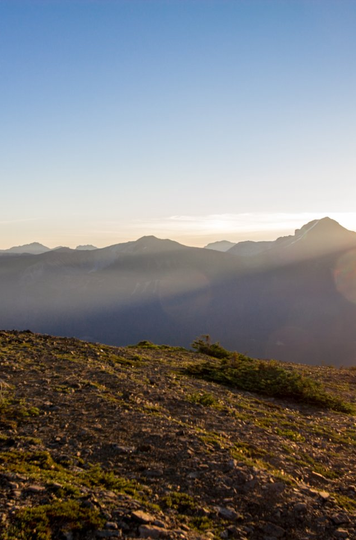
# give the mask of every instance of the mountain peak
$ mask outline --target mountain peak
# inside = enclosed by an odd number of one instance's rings
[[[294,237],[286,237],[292,239],[289,243],[290,246],[298,242],[312,249],[316,249],[317,253],[332,251],[356,244],[356,233],[348,230],[342,226],[336,221],[328,217],[326,217],[321,219],[312,221],[306,224],[300,229],[296,229]]]
[[[6,250],[2,251],[5,253],[24,254],[24,253],[29,254],[39,254],[44,253],[50,250],[51,249],[38,242],[32,242],[32,243],[19,246],[15,246]]]
[[[311,221],[295,231],[295,236],[305,235],[308,232],[314,231],[313,234],[347,234],[351,232],[342,226],[335,220],[329,217],[325,217],[320,219]]]
[[[225,240],[221,240],[221,241],[212,242],[208,244],[203,248],[217,251],[222,252],[226,252],[236,245],[236,243],[234,242],[229,241]]]
[[[174,241],[167,239],[160,239],[152,235],[148,235],[139,238],[135,241],[130,241],[125,243],[119,244],[114,245],[103,249],[108,249],[110,252],[115,253],[139,254],[142,253],[156,253],[179,250],[180,249],[188,249],[187,247]]]

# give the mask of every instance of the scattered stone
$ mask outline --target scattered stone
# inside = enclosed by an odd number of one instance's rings
[[[217,507],[217,510],[218,514],[221,518],[233,521],[238,519],[240,516],[234,509],[226,507]]]
[[[169,532],[171,532],[166,529],[152,525],[141,525],[139,528],[139,533],[140,537],[145,538],[154,538],[152,539],[161,538],[166,538],[169,536]]]
[[[268,493],[275,494],[275,495],[283,493],[286,487],[285,483],[281,482],[273,482],[266,485],[265,488],[268,492]]]
[[[311,480],[316,480],[322,483],[329,483],[329,480],[319,473],[312,471],[309,476]]]
[[[332,520],[334,524],[339,525],[343,524],[351,522],[350,521],[350,519],[347,514],[343,513],[339,513],[331,516],[331,520]]]
[[[108,522],[105,523],[105,529],[117,530],[118,528],[118,527],[117,523],[108,521]]]
[[[320,491],[319,494],[323,501],[325,501],[329,499],[330,495],[330,493],[325,491]]]
[[[161,469],[147,469],[144,474],[145,474],[146,477],[155,478],[160,478],[163,474],[163,470]]]
[[[192,471],[194,472],[190,472],[187,476],[187,478],[191,479],[195,479],[200,478],[198,477],[202,474],[198,471]]]
[[[152,523],[155,519],[155,517],[150,514],[145,512],[141,510],[137,510],[137,511],[132,512],[132,517],[139,522],[145,524]]]
[[[0,534],[12,532],[19,510],[57,501],[71,499],[70,486],[78,490],[73,497],[83,508],[99,512],[106,522],[99,530],[85,532],[87,539],[146,538],[165,540],[210,540],[214,538],[244,540],[300,540],[356,540],[355,518],[346,498],[356,499],[356,454],[352,451],[355,417],[316,410],[303,403],[292,403],[287,400],[273,400],[196,379],[177,376],[173,385],[173,372],[200,358],[187,352],[167,353],[162,349],[142,350],[103,348],[98,361],[95,346],[56,337],[56,348],[52,349],[52,337],[33,336],[34,342],[45,343],[36,359],[30,347],[22,347],[17,334],[7,333],[17,339],[14,350],[7,356],[8,345],[3,346],[0,358],[0,378],[9,382],[18,402],[38,408],[41,414],[12,422],[12,416],[0,415],[0,450],[2,456],[0,478]],[[325,366],[308,368],[313,377],[332,389],[337,374],[343,399],[356,402],[356,370],[333,370]],[[43,460],[35,475],[20,475],[10,470],[17,454],[31,466]],[[286,483],[271,470],[265,470],[259,462],[257,449],[271,451],[265,458],[276,470],[283,471],[296,481],[292,484]],[[289,430],[284,421],[293,422],[303,437],[293,442],[282,434],[283,445],[276,445],[277,428]],[[214,395],[223,407],[195,406],[186,397],[193,395]],[[311,470],[311,460],[303,459],[303,454],[339,473],[332,480]],[[80,534],[65,530],[60,533],[64,540],[75,540]],[[50,481],[47,473],[52,467],[57,482]],[[202,526],[204,532],[196,532],[195,525]],[[84,358],[77,351],[77,347],[85,350]],[[0,344],[4,344],[4,333],[0,332]],[[306,369],[300,364],[297,368],[303,374]],[[150,407],[161,402],[161,409]],[[74,393],[66,392],[67,388],[76,389]],[[150,379],[160,384],[149,385]]]
[[[30,493],[41,493],[47,490],[46,489],[44,486],[36,485],[30,485],[26,487],[26,491]]]
[[[294,504],[293,510],[298,513],[306,512],[308,507],[307,504],[301,502]]]
[[[285,530],[281,527],[272,523],[268,522],[263,528],[264,532],[268,535],[277,538],[282,538],[285,534]]]
[[[336,538],[340,538],[347,539],[349,536],[349,534],[347,530],[340,528],[338,528],[338,529],[334,531],[334,535]]]
[[[153,525],[155,525],[159,527],[163,528],[167,525],[164,522],[158,519],[156,519],[153,521]]]

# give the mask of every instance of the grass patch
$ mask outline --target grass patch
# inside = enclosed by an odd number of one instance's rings
[[[284,430],[277,427],[275,429],[275,433],[280,436],[284,437],[294,442],[305,442],[305,437],[299,433],[291,429],[285,430]]]
[[[16,399],[11,396],[7,395],[2,395],[0,401],[0,423],[4,425],[8,425],[10,427],[15,427],[17,423],[25,420],[28,418],[38,416],[40,413],[39,408],[28,405],[24,399]]]
[[[175,510],[180,514],[187,515],[194,515],[198,508],[198,504],[193,497],[183,492],[172,491],[162,499],[163,507]]]
[[[202,532],[210,530],[213,530],[215,526],[214,521],[206,516],[200,516],[192,518],[189,522],[189,526],[193,529],[199,531],[197,532]]]
[[[252,444],[239,441],[239,442],[234,443],[233,448],[230,449],[230,454],[231,452],[232,457],[239,460],[244,457],[253,458],[259,458],[263,456],[267,456],[270,454],[266,450],[262,448]]]
[[[121,492],[137,498],[138,496],[138,491],[142,491],[144,488],[137,482],[126,479],[115,475],[112,471],[108,472],[103,470],[99,465],[92,466],[88,471],[80,473],[80,479],[83,484],[89,487],[101,487],[109,490]]]
[[[14,523],[6,535],[4,540],[51,540],[58,537],[58,534],[70,531],[83,533],[90,530],[94,530],[103,527],[105,520],[97,509],[91,509],[82,507],[79,501],[70,500],[68,501],[56,501],[52,503],[39,506],[32,508],[21,509],[16,513]]]
[[[229,353],[229,357],[225,357],[217,361],[208,361],[197,364],[191,364],[184,368],[183,372],[193,377],[205,379],[246,391],[258,393],[269,397],[289,399],[306,404],[350,414],[356,414],[355,408],[349,403],[326,391],[321,383],[290,369],[283,368],[281,364],[274,360],[268,361],[255,359],[238,353]]]
[[[183,347],[166,345],[165,344],[159,345],[153,343],[147,340],[142,340],[135,345],[131,345],[127,346],[127,348],[131,348],[152,349],[159,350],[174,351],[185,351],[187,350]]]
[[[220,403],[212,394],[208,393],[193,393],[187,397],[187,401],[207,407],[212,407],[217,409],[221,409],[223,407]]]

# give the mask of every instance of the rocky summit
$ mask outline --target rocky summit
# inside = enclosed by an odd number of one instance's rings
[[[0,539],[5,540],[64,540],[112,538],[159,538],[185,540],[224,538],[263,540],[356,539],[356,429],[355,425],[356,371],[252,359],[199,340],[195,344],[195,352],[175,347],[153,345],[147,341],[125,348],[112,347],[65,338],[16,331],[0,333]]]

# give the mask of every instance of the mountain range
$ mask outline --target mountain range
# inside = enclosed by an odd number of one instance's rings
[[[0,327],[7,329],[24,329],[51,334],[77,337],[113,345],[125,345],[145,339],[159,343],[187,346],[200,334],[209,334],[228,348],[259,357],[314,364],[353,365],[356,360],[356,286],[355,279],[356,257],[356,234],[328,218],[310,222],[290,236],[280,238],[272,242],[240,242],[224,252],[209,248],[191,248],[170,240],[161,240],[151,236],[99,249],[87,245],[82,249],[59,248],[51,250],[36,243],[2,252],[0,262]]]

